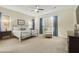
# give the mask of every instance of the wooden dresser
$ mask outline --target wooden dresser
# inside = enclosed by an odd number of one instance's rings
[[[68,36],[69,38],[69,53],[79,53],[79,36]]]
[[[4,32],[0,32],[0,39],[6,38],[10,38],[12,35],[11,31],[2,31]]]
[[[0,35],[0,39],[2,39],[1,34]]]

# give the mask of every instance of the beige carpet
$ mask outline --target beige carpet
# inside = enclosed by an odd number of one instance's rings
[[[62,38],[58,37],[49,38],[39,37],[32,37],[34,38],[29,38],[24,40],[20,43],[19,44],[18,39],[14,38],[2,40],[0,40],[0,52],[4,52],[17,53],[67,53],[68,51],[67,39]]]

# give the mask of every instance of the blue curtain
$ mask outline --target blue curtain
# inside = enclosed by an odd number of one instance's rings
[[[39,28],[40,26],[39,30],[40,28],[39,33],[42,34],[43,32],[43,18],[40,18],[40,24]]]
[[[53,16],[54,19],[52,20],[53,22],[53,36],[58,36],[58,16]]]
[[[32,28],[34,31],[35,27],[35,19],[32,19]]]

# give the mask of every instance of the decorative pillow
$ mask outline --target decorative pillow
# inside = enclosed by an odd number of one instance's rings
[[[19,30],[19,28],[18,27],[14,27],[13,30]]]

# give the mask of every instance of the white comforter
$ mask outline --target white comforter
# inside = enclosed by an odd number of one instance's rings
[[[29,30],[14,30],[12,31],[13,35],[19,38],[19,42],[20,41],[23,39],[31,36],[31,30],[27,29]]]

